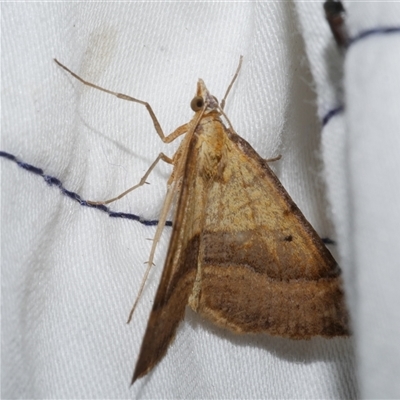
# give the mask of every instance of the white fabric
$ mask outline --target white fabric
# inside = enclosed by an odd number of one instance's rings
[[[368,397],[400,398],[400,382],[398,378],[400,370],[400,321],[398,307],[400,303],[400,252],[398,228],[400,224],[400,115],[399,111],[400,97],[400,31],[396,33],[376,36],[355,44],[349,53],[346,63],[346,80],[348,112],[346,119],[349,134],[347,142],[348,150],[350,232],[349,242],[351,250],[349,258],[356,277],[355,288],[358,298],[354,308],[354,320],[357,327],[360,373],[364,381],[363,393]],[[364,7],[354,3],[351,24],[355,31],[362,31],[381,26],[393,26],[400,29],[400,3],[369,3]]]
[[[391,249],[385,250],[387,259],[373,260],[378,251],[397,236],[395,230],[387,230],[379,243],[371,242],[382,219],[370,207],[388,215],[400,191],[385,195],[385,207],[380,209],[381,192],[366,189],[373,183],[362,184],[367,164],[375,176],[374,183],[390,192],[399,181],[383,179],[399,161],[392,142],[395,132],[382,129],[377,136],[370,123],[352,124],[352,118],[371,118],[372,112],[361,114],[365,101],[370,99],[369,110],[382,107],[381,98],[370,95],[379,83],[358,75],[357,59],[368,54],[351,48],[348,58],[346,113],[333,118],[320,133],[320,119],[340,103],[337,90],[341,76],[327,73],[340,67],[341,59],[334,64],[326,50],[335,51],[320,3],[179,3],[12,3],[2,4],[2,149],[60,179],[65,187],[88,199],[109,199],[137,182],[160,151],[172,155],[178,144],[162,145],[145,108],[87,88],[65,73],[51,60],[54,56],[87,80],[150,102],[166,134],[191,118],[190,104],[198,77],[203,78],[211,92],[221,99],[243,53],[245,63],[227,102],[226,111],[237,132],[251,143],[262,157],[284,156],[273,167],[291,195],[321,236],[339,240],[331,250],[341,258],[354,320],[354,338],[300,342],[260,335],[237,336],[215,327],[188,311],[166,356],[148,376],[129,387],[131,377],[159,279],[171,229],[167,227],[156,252],[155,266],[131,325],[124,324],[141,282],[155,229],[130,220],[109,218],[106,213],[81,206],[45,183],[41,177],[28,172],[9,161],[1,158],[2,180],[2,398],[355,398],[358,394],[353,344],[358,340],[362,394],[368,396],[384,389],[396,394],[396,381],[385,381],[400,360],[394,351],[377,356],[379,349],[395,345],[393,319],[397,265]],[[110,206],[113,210],[136,214],[146,219],[158,219],[170,167],[161,163],[148,179],[149,184]],[[384,68],[382,60],[365,59],[371,70]],[[391,132],[385,143],[365,140]],[[389,39],[383,36],[376,45],[386,54],[383,46]],[[377,272],[388,271],[389,277],[378,280]],[[385,111],[395,103],[386,96]],[[328,197],[324,192],[323,181],[328,181]],[[328,218],[331,209],[336,232]]]
[[[321,38],[315,35],[314,25],[309,21],[303,23],[309,57],[319,97],[318,104],[320,120],[330,110],[344,104],[345,111],[334,116],[323,129],[323,154],[326,167],[328,187],[337,233],[349,304],[353,322],[354,337],[358,360],[358,375],[360,379],[360,395],[364,398],[400,398],[400,382],[398,378],[400,367],[400,321],[398,311],[400,296],[398,285],[400,278],[400,251],[397,242],[400,219],[400,181],[397,174],[400,169],[400,116],[398,110],[400,91],[400,55],[398,51],[400,44],[400,5],[396,3],[374,2],[350,2],[345,4],[347,11],[350,36],[356,38],[360,33],[387,27],[396,27],[398,32],[375,34],[353,43],[346,54],[344,68],[344,82],[340,78],[341,69],[337,48],[330,48],[325,44],[322,52]],[[313,3],[297,3],[302,16],[315,14],[312,10],[317,6]],[[344,102],[341,93],[341,87],[345,88]],[[330,68],[322,73],[324,63]]]

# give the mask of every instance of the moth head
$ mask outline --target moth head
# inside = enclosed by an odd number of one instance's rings
[[[196,112],[202,110],[206,105],[206,112],[218,109],[219,105],[218,100],[214,96],[210,94],[202,79],[198,79],[196,95],[191,102],[191,106],[192,110]]]

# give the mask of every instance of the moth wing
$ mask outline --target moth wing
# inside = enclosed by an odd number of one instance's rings
[[[132,382],[148,373],[163,357],[166,353],[169,345],[174,338],[179,322],[183,319],[188,299],[192,291],[197,270],[199,246],[199,238],[204,217],[202,217],[206,193],[196,186],[197,153],[195,152],[196,138],[193,138],[190,143],[185,163],[178,202],[176,207],[172,233],[165,263],[144,337],[133,377]]]
[[[316,335],[329,337],[348,334],[348,318],[345,306],[340,276],[340,268],[317,234],[298,208],[267,164],[244,139],[234,133],[228,133],[224,148],[228,149],[221,161],[223,168],[219,179],[214,180],[207,194],[207,202],[204,207],[206,215],[200,241],[201,288],[194,309],[218,325],[239,333],[261,332],[298,339],[306,339]]]

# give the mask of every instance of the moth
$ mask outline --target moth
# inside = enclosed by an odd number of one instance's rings
[[[148,109],[156,130],[163,141],[168,143],[181,135],[185,135],[172,159],[161,153],[138,184],[121,195],[100,204],[111,203],[144,183],[157,162],[161,159],[172,164],[173,168],[150,255],[148,267],[139,294],[129,317],[129,322],[153,262],[155,250],[172,204],[176,204],[171,238],[164,267],[131,383],[152,370],[165,355],[188,306],[205,318],[217,325],[237,333],[266,333],[294,339],[308,339],[317,335],[329,338],[349,334],[348,317],[344,300],[340,268],[315,231],[288,194],[268,165],[268,161],[260,157],[247,141],[236,133],[223,110],[226,98],[240,70],[242,59],[221,103],[208,91],[202,79],[198,81],[196,94],[191,103],[194,115],[191,121],[165,136],[149,104],[135,98],[107,90],[85,81],[55,60],[63,68],[85,84],[124,99],[140,103]]]

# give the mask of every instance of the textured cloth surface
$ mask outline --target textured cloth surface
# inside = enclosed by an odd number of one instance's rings
[[[400,55],[397,50],[400,46],[400,3],[385,3],[373,2],[365,5],[353,4],[350,25],[353,30],[352,35],[378,28],[394,28],[392,33],[377,34],[354,43],[346,61],[346,75],[345,79],[347,112],[346,123],[348,129],[347,148],[349,215],[349,231],[348,240],[350,244],[349,261],[353,276],[354,290],[357,297],[353,307],[354,323],[356,328],[359,364],[359,373],[363,383],[362,395],[372,398],[400,398],[400,383],[398,376],[400,369],[400,321],[398,307],[400,303],[400,248],[398,244],[400,217],[400,115],[399,111],[400,97]]]
[[[53,63],[54,56],[88,81],[150,102],[166,134],[191,119],[190,101],[200,76],[217,99],[222,98],[242,53],[244,60],[242,71],[227,101],[226,111],[236,131],[253,145],[262,157],[270,158],[282,153],[282,160],[272,165],[285,187],[321,236],[338,240],[331,250],[341,260],[356,335],[349,339],[294,341],[262,335],[235,335],[215,327],[188,310],[167,355],[150,375],[128,387],[164,261],[171,228],[166,228],[158,247],[154,267],[131,325],[124,324],[143,277],[155,228],[127,219],[111,218],[104,212],[83,207],[36,175],[5,159],[1,159],[2,377],[2,398],[353,398],[359,395],[356,378],[355,347],[358,352],[360,384],[363,396],[399,393],[392,375],[399,362],[393,317],[399,269],[393,245],[399,216],[393,214],[400,190],[393,171],[398,167],[398,114],[392,112],[399,92],[393,50],[399,36],[381,37],[350,48],[345,64],[346,112],[335,115],[321,130],[321,120],[332,110],[343,104],[341,72],[343,58],[334,46],[319,3],[220,3],[102,3],[2,4],[2,108],[1,149],[59,179],[64,187],[89,200],[107,199],[136,184],[160,151],[172,155],[178,144],[163,145],[145,108],[83,86]],[[160,163],[147,180],[150,184],[109,206],[112,210],[134,214],[146,220],[157,220],[171,167]],[[367,11],[350,4],[352,33],[384,23],[391,10]],[[370,77],[387,67],[387,74]],[[360,24],[366,14],[369,26]]]

